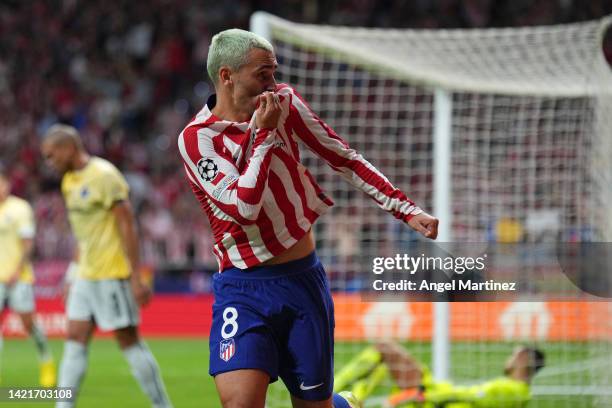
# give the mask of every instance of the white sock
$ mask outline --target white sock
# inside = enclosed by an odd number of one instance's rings
[[[56,408],[71,408],[75,406],[76,400],[76,396],[80,388],[81,383],[87,368],[87,347],[81,343],[69,340],[65,342],[64,351],[59,371],[58,387],[71,387],[74,397],[72,401],[56,402]]]
[[[133,374],[139,383],[142,389],[152,402],[155,408],[171,408],[172,406],[169,399],[163,382],[161,378],[160,371],[156,361],[149,349],[142,341],[140,341],[122,351],[131,368]]]

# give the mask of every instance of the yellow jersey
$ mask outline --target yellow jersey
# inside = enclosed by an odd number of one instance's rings
[[[63,176],[61,188],[67,208],[69,221],[77,242],[79,252],[78,271],[78,277],[86,279],[95,280],[128,278],[131,271],[128,258],[124,250],[120,234],[112,208],[115,203],[128,199],[129,193],[129,187],[123,176],[115,166],[106,160],[96,157],[92,157],[83,169],[68,172]]]
[[[26,201],[20,198],[10,195],[4,201],[0,203],[0,282],[6,283],[15,272],[24,254],[22,239],[33,239],[35,234],[35,225],[32,208]],[[19,277],[20,281],[30,283],[34,281],[32,266],[29,262],[22,270]]]

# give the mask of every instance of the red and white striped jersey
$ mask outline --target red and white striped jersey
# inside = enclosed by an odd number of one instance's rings
[[[300,95],[287,85],[281,84],[275,89],[281,100],[282,112],[276,129],[255,129],[255,113],[250,122],[239,123],[224,120],[211,113],[215,103],[214,95],[178,136],[178,145],[190,185],[209,219],[215,242],[213,250],[218,261],[220,271],[233,266],[244,269],[257,265],[283,252],[294,244],[307,233],[316,219],[334,205],[300,161],[299,140],[325,161],[351,184],[365,192],[382,208],[400,220],[407,221],[421,211],[405,194],[391,184],[377,169],[354,150],[312,111]]]

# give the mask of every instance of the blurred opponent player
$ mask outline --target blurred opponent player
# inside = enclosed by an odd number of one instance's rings
[[[492,380],[469,386],[460,386],[445,382],[434,381],[429,370],[410,355],[405,348],[394,342],[387,341],[378,343],[375,347],[366,348],[336,374],[336,389],[350,389],[359,400],[363,401],[370,396],[379,384],[390,374],[399,390],[392,393],[383,407],[399,408],[524,408],[530,400],[530,384],[534,376],[545,364],[544,354],[540,350],[525,346],[517,346],[504,365],[504,376]]]
[[[139,315],[138,306],[146,304],[150,300],[151,292],[141,281],[139,273],[139,245],[131,206],[128,197],[128,185],[116,167],[106,160],[91,156],[85,151],[77,130],[70,126],[54,125],[48,131],[43,141],[42,152],[49,165],[63,175],[61,188],[66,204],[69,220],[78,245],[78,251],[67,275],[77,275],[71,283],[66,303],[66,312],[68,320],[67,339],[60,368],[58,386],[71,387],[78,391],[87,366],[87,348],[95,326],[103,330],[112,330],[133,374],[155,407],[171,407],[155,358],[138,334]],[[75,402],[58,402],[57,407],[71,407]]]
[[[56,379],[56,370],[46,337],[40,328],[33,320],[35,306],[33,286],[34,277],[30,259],[33,248],[33,241],[35,233],[35,224],[31,207],[26,201],[10,194],[10,182],[2,167],[0,167],[0,313],[7,304],[20,318],[24,328],[34,341],[38,350],[40,358],[40,385],[47,387],[55,386]],[[1,330],[0,332],[0,352],[3,343]]]
[[[311,228],[316,219],[334,205],[300,161],[299,141],[304,143],[350,183],[370,196],[379,206],[427,237],[436,239],[438,220],[421,210],[312,112],[300,95],[286,84],[277,84],[274,77],[277,65],[273,48],[267,40],[247,31],[232,29],[216,34],[209,49],[207,71],[217,91],[180,134],[178,144],[190,185],[209,219],[215,240],[213,250],[218,260],[220,273],[215,274],[213,286],[215,298],[210,339],[210,373],[214,378],[224,408],[247,407],[264,408],[268,384],[281,378],[290,391],[293,407],[349,407],[346,400],[333,393],[333,339],[334,323],[333,302],[325,272],[314,251],[315,245]]]

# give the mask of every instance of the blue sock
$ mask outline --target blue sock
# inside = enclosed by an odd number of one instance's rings
[[[334,393],[332,398],[333,406],[335,408],[351,408],[348,402],[343,397],[338,394]]]

